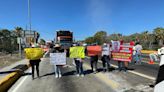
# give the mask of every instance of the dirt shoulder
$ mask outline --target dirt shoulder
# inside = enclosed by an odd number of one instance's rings
[[[11,54],[13,55],[7,54],[9,55],[0,55],[0,69],[2,69],[2,68],[10,65],[23,59],[22,57],[22,59],[18,57],[20,56],[17,54]]]

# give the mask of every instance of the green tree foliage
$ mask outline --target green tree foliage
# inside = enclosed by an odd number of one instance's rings
[[[85,41],[85,42],[90,44],[93,43],[97,42],[97,43],[101,45],[104,42],[108,42],[108,43],[112,41],[110,40],[123,40],[124,42],[128,42],[132,41],[136,42],[140,42],[140,43],[143,47],[145,49],[152,49],[156,50],[161,47],[164,43],[164,28],[160,27],[158,27],[154,29],[153,32],[147,31],[147,30],[140,33],[136,33],[129,35],[123,35],[119,33],[116,33],[108,35],[107,34],[105,31],[98,31],[94,36],[86,38]]]
[[[153,33],[155,34],[156,38],[156,40],[159,40],[158,44],[161,46],[163,45],[164,41],[164,28],[158,27],[154,29]]]
[[[107,33],[104,31],[97,31],[99,32],[95,33],[94,38],[94,42],[98,43],[100,45],[107,41]]]
[[[89,44],[95,43],[94,38],[95,37],[87,37],[85,40],[86,43]]]
[[[23,30],[23,29],[16,27],[14,31],[11,31],[7,29],[1,29],[0,32],[0,50],[1,52],[12,53],[14,51],[18,50],[17,40],[18,39],[16,38],[21,36],[21,31],[17,31],[19,30]]]

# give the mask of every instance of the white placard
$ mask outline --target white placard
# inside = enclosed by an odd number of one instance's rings
[[[54,65],[66,65],[66,53],[50,53],[50,63]]]

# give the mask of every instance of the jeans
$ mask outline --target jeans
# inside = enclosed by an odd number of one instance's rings
[[[80,74],[84,74],[83,69],[83,62],[80,62],[80,60],[76,60],[75,58],[76,69],[76,73],[82,75]]]
[[[108,55],[103,55],[102,59],[103,69],[104,69],[108,69],[109,71],[110,65],[110,59]],[[106,68],[106,64],[107,64],[107,68]]]
[[[59,75],[57,76],[61,75],[61,67],[63,66],[59,65],[54,65],[55,75]]]
[[[41,60],[39,59],[37,60],[30,60],[30,64],[32,69],[32,78],[34,78],[34,77],[35,65],[36,67],[37,76],[39,77],[39,64]]]
[[[126,70],[126,69],[125,65],[123,61],[118,61],[118,70],[122,71],[121,70],[127,71]]]
[[[90,62],[92,71],[94,71],[94,67],[95,67],[95,71],[97,71],[97,68],[98,56],[91,56]]]
[[[135,54],[134,59],[136,62],[137,63],[141,63],[141,54]]]

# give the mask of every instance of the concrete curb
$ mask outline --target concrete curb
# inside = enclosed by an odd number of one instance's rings
[[[21,77],[25,70],[26,70],[31,66],[28,64],[26,65],[25,65],[19,69],[17,69],[13,72],[7,75],[1,80],[0,81],[0,92],[7,92],[8,89]]]

